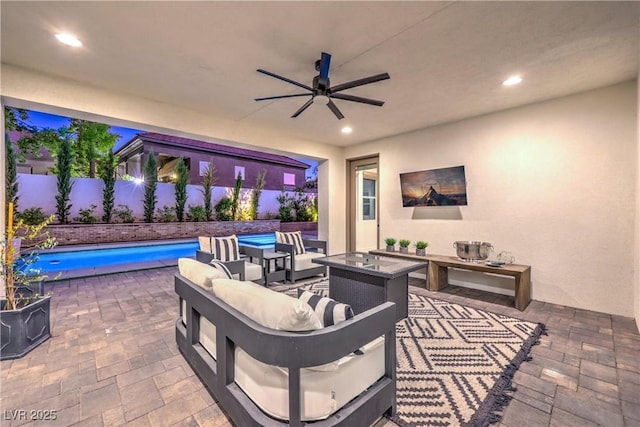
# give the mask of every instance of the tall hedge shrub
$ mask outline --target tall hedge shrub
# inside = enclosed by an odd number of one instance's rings
[[[100,172],[101,177],[104,183],[103,196],[103,221],[106,223],[111,223],[112,219],[115,200],[115,192],[116,170],[117,159],[112,151],[109,151],[107,157],[101,165]]]
[[[5,219],[8,220],[8,208],[11,201],[14,205],[14,212],[17,212],[18,194],[17,167],[17,158],[16,153],[10,140],[7,134],[5,136],[5,151],[6,155],[5,160],[5,182],[6,186],[5,193]]]
[[[65,137],[60,140],[56,160],[57,182],[57,187],[58,193],[55,198],[56,200],[56,213],[58,218],[61,223],[66,224],[69,222],[70,210],[72,205],[69,201],[72,188],[71,176],[73,159],[71,142],[69,138]]]
[[[264,168],[258,175],[256,179],[256,183],[252,190],[251,194],[250,209],[250,217],[253,221],[258,219],[260,197],[265,185],[266,181],[265,179],[267,171]]]
[[[157,166],[157,162],[153,151],[149,151],[144,167],[144,180],[145,190],[143,203],[144,209],[144,221],[149,223],[153,222],[155,209],[157,202],[157,198],[156,194],[158,173]]]
[[[210,162],[204,172],[202,179],[202,187],[200,190],[203,196],[204,205],[205,213],[207,221],[211,221],[213,212],[212,205],[212,190],[215,183],[215,167],[212,162]]]
[[[189,178],[189,173],[182,157],[180,157],[176,164],[176,179],[175,188],[176,210],[176,217],[179,222],[183,222],[184,220],[185,207],[187,199],[187,186]]]

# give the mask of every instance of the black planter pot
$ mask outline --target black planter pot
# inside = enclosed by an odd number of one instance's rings
[[[14,359],[22,357],[28,353],[51,336],[50,331],[50,297],[46,296],[18,310],[0,310],[0,360]],[[5,301],[1,302],[3,307]]]

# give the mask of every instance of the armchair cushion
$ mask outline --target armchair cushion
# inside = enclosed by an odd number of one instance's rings
[[[306,252],[306,253],[295,256],[295,271],[301,271],[310,269],[318,267],[318,264],[313,263],[312,261],[314,258],[325,257],[326,255],[322,253]],[[286,268],[289,269],[291,268],[291,263],[288,258],[286,261]]]
[[[245,262],[245,280],[249,281],[253,281],[262,279],[263,275],[263,267],[258,264],[246,261]]]
[[[275,232],[276,238],[276,243],[281,243],[290,244],[294,246],[295,254],[297,255],[307,253],[303,241],[302,236],[300,230],[295,232]]]
[[[322,323],[323,327],[332,326],[355,316],[352,307],[347,304],[337,302],[330,298],[321,296],[312,292],[298,289],[298,298],[311,306]]]
[[[275,292],[252,282],[227,279],[217,279],[212,282],[214,295],[234,308],[261,325],[272,329],[288,331],[309,331],[323,328],[322,324],[312,308],[305,302],[281,293]]]
[[[199,249],[204,252],[211,253],[212,253],[212,248],[211,241],[212,237],[208,236],[199,236],[198,239],[199,245]]]

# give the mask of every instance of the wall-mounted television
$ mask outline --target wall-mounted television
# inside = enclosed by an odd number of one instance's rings
[[[404,173],[400,174],[401,191],[403,207],[436,206],[446,206],[467,205],[466,183],[464,166],[451,167],[414,172]]]

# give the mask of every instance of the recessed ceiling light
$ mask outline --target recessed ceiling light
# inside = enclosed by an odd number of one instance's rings
[[[516,75],[514,76],[512,76],[502,82],[503,85],[506,86],[511,86],[516,85],[522,82],[522,78],[520,76]]]
[[[74,47],[78,47],[82,46],[82,44],[80,40],[74,35],[69,33],[59,33],[55,36],[61,43]]]
[[[346,126],[342,128],[341,131],[344,134],[348,134],[352,132],[352,128],[350,126]]]

